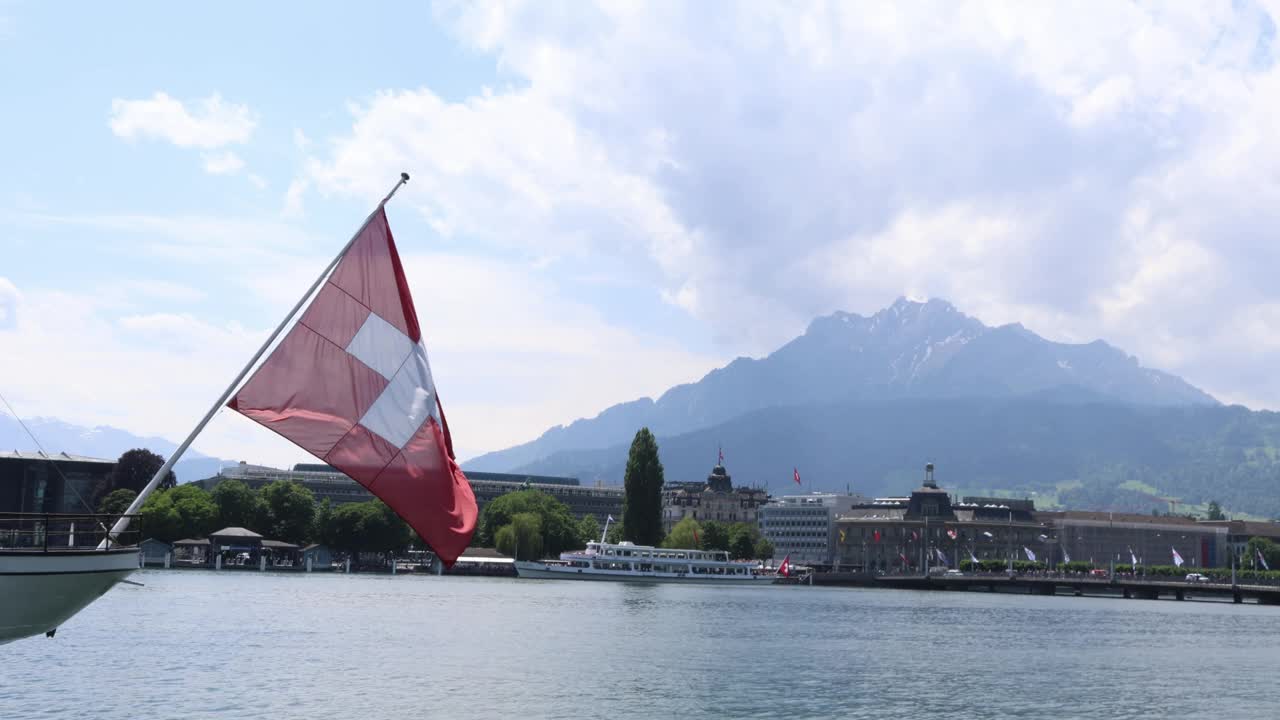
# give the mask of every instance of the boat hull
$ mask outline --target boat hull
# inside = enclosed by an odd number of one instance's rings
[[[45,633],[56,628],[128,576],[139,567],[139,550],[134,548],[117,550],[55,551],[0,551],[0,644],[26,637]]]
[[[744,576],[740,577],[720,576],[701,577],[689,574],[663,573],[641,573],[630,571],[615,571],[577,568],[526,561],[519,561],[514,563],[519,577],[534,579],[590,581],[713,585],[760,586],[772,584],[776,579],[771,576]]]

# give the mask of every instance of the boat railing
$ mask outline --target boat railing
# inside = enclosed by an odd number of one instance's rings
[[[67,551],[108,550],[137,545],[141,537],[140,524],[135,516],[128,516],[132,519],[128,528],[112,537],[109,530],[122,515],[110,514],[7,513],[0,513],[0,550],[19,550],[48,552]]]

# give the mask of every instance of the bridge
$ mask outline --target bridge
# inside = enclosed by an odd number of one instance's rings
[[[1280,605],[1280,586],[1271,585],[1212,582],[1194,582],[1173,578],[1147,578],[1126,576],[1100,577],[1054,574],[1021,574],[973,573],[923,576],[919,575],[872,574],[856,572],[813,573],[811,583],[815,585],[850,586],[942,591],[974,591],[1045,595],[1065,594],[1080,597],[1086,596],[1149,599],[1171,598],[1177,600],[1227,600],[1239,604],[1247,600],[1266,605]]]

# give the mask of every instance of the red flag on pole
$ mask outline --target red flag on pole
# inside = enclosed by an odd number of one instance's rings
[[[874,542],[879,542],[881,538],[881,534],[878,529],[873,531],[873,538]]]
[[[722,448],[718,448],[718,464],[723,466],[724,457]]]
[[[446,565],[452,565],[469,543],[477,521],[477,505],[469,483],[455,461],[449,430],[432,377],[413,302],[384,211],[380,208],[340,261],[287,336],[232,399],[227,406],[273,430],[357,481],[385,502],[425,540]]]
[[[694,538],[695,548],[700,548],[700,541],[698,531],[696,527],[693,530],[693,534]]]
[[[793,468],[793,479],[796,484],[801,484],[801,478],[797,468]]]
[[[777,573],[783,577],[790,577],[791,573],[791,567],[788,554],[781,563],[778,568]]]

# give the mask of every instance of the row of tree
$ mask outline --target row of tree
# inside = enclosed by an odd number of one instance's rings
[[[315,541],[345,552],[394,552],[408,547],[417,537],[406,524],[380,500],[343,504],[335,508],[326,500],[317,505],[312,492],[296,482],[286,480],[270,483],[255,491],[239,480],[223,480],[210,492],[191,484],[158,490],[148,497],[139,512],[142,532],[146,536],[169,542],[187,538],[202,538],[224,527],[243,527],[269,538],[300,544]],[[101,500],[99,511],[110,514],[122,514],[137,495],[131,488],[114,490]]]
[[[757,526],[748,522],[728,523],[712,520],[700,523],[691,517],[686,517],[676,524],[669,535],[662,542],[662,547],[728,551],[733,559],[740,560],[758,559],[763,560],[772,559],[775,549],[771,542],[762,536]]]

